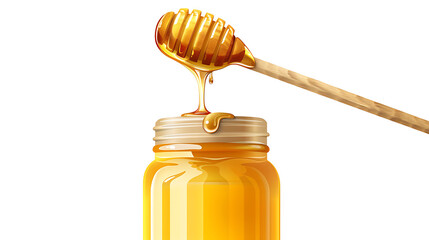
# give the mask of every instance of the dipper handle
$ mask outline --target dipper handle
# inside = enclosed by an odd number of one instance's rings
[[[289,70],[256,58],[256,62],[255,66],[252,70],[288,83],[340,102],[390,120],[404,125],[429,134],[429,121],[390,107],[338,88]]]

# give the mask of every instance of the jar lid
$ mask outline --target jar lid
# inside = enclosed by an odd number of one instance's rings
[[[269,135],[267,131],[267,124],[265,120],[261,118],[252,117],[238,116],[232,119],[222,119],[218,130],[214,133],[209,133],[204,130],[203,125],[203,120],[205,116],[188,116],[184,117],[175,117],[159,119],[156,123],[154,128],[155,132],[154,140],[156,145],[179,143],[201,143],[218,142],[233,143],[256,144],[262,144],[267,145],[267,138]]]

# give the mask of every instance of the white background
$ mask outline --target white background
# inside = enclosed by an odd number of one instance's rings
[[[107,1],[85,0],[63,1],[15,1],[0,2],[0,239],[142,239],[142,177],[145,168],[153,158],[153,125],[157,119],[195,110],[197,102],[196,82],[186,69],[159,52],[154,42],[154,27],[164,13],[185,7],[211,13],[224,19],[235,28],[237,34],[257,57],[429,120],[429,62],[428,3],[422,0],[395,1],[367,0],[354,1],[308,0],[238,2],[234,1]],[[210,110],[265,118],[269,124],[271,152],[268,157],[280,172],[282,184],[282,239],[295,240],[325,239],[334,240],[354,239],[429,240],[429,136],[425,134],[240,67],[233,66],[214,73],[214,83],[207,88],[207,105]]]

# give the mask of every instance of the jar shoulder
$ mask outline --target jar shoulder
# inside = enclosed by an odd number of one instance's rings
[[[181,159],[175,159],[161,160],[155,159],[147,168],[145,174],[145,181],[153,181],[158,183],[169,182],[173,182],[177,184],[208,184],[210,183],[225,184],[260,182],[276,185],[279,181],[279,176],[275,168],[272,163],[265,159],[254,160],[254,159],[239,158],[219,160],[208,160],[179,158]]]

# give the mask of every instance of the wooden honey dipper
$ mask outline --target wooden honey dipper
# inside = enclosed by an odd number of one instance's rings
[[[234,29],[230,26],[225,26],[225,21],[219,18],[215,22],[213,15],[208,13],[203,18],[200,10],[194,10],[189,14],[188,9],[180,9],[178,13],[169,12],[162,16],[157,25],[155,35],[157,45],[164,54],[187,67],[198,79],[200,98],[198,110],[190,114],[209,114],[204,104],[204,83],[214,70],[218,70],[230,65],[239,65],[321,95],[376,115],[404,125],[429,134],[429,121],[423,119],[398,110],[311,78],[253,57],[251,53],[241,40],[234,35]]]

